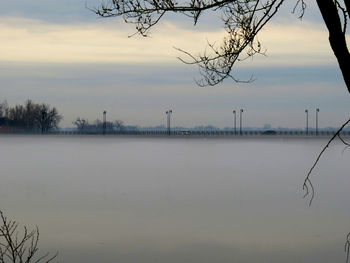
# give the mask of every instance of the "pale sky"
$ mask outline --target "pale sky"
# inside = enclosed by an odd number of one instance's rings
[[[235,76],[246,80],[253,74],[255,81],[248,84],[234,83],[230,79],[215,87],[199,88],[193,80],[200,77],[196,67],[182,64],[176,57],[183,55],[173,48],[178,47],[196,54],[204,51],[207,41],[220,42],[224,32],[216,15],[204,16],[194,28],[191,20],[183,16],[170,16],[154,28],[149,39],[138,36],[128,37],[136,31],[131,25],[126,25],[121,18],[101,19],[85,7],[98,5],[99,1],[45,0],[16,0],[8,1],[0,0],[2,7],[0,13],[0,101],[6,99],[11,106],[22,103],[28,98],[40,103],[44,102],[56,107],[63,116],[62,127],[72,126],[71,122],[78,117],[94,120],[102,117],[102,111],[107,110],[107,120],[121,119],[125,124],[146,126],[165,124],[165,110],[173,109],[173,125],[190,127],[209,124],[221,127],[232,127],[232,110],[244,109],[244,126],[262,126],[268,123],[275,127],[305,127],[305,108],[310,110],[310,126],[314,121],[315,109],[320,108],[320,127],[338,126],[347,118],[350,108],[350,98],[328,42],[328,35],[313,1],[309,1],[306,13],[302,21],[291,13],[292,7],[286,6],[263,31],[259,38],[267,52],[267,56],[257,56],[253,59],[237,65]]]

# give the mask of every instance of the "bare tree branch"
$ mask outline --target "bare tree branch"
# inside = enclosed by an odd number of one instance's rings
[[[233,76],[231,72],[234,64],[240,62],[257,54],[266,54],[256,36],[266,24],[277,12],[285,0],[191,0],[178,2],[174,0],[158,1],[160,0],[111,0],[103,4],[98,8],[92,9],[96,14],[102,17],[109,17],[122,16],[126,23],[135,24],[136,32],[143,36],[147,36],[151,28],[157,24],[166,13],[179,13],[191,18],[196,25],[201,14],[209,10],[221,12],[221,18],[226,35],[223,39],[221,44],[208,43],[209,51],[199,55],[195,56],[181,49],[177,49],[187,57],[179,59],[184,63],[198,65],[202,79],[196,82],[201,86],[213,86],[223,81],[227,78],[230,78],[236,82],[250,82],[251,79],[243,81]],[[302,0],[301,11],[305,8]]]
[[[346,258],[346,262],[349,262],[350,246],[350,233],[348,233],[346,238],[345,247],[345,251],[347,256]]]
[[[349,118],[342,126],[341,126],[327,143],[317,157],[316,160],[310,169],[304,181],[303,185],[303,189],[305,192],[304,198],[310,194],[311,194],[309,205],[311,205],[315,195],[315,191],[311,180],[310,178],[313,170],[319,161],[321,157],[327,148],[328,148],[332,141],[334,141],[335,138],[339,137],[344,144],[348,145],[340,136],[341,131],[349,124],[350,120]]]
[[[297,1],[294,7],[292,12],[293,14],[296,13],[297,9],[299,9],[300,15],[299,14],[299,19],[302,19],[303,15],[304,17],[306,6],[306,4],[304,0],[297,0]]]
[[[40,262],[48,263],[53,261],[57,257],[58,253],[56,253],[50,257],[48,253],[41,256],[37,257],[39,236],[39,230],[37,226],[33,231],[29,231],[25,225],[21,234],[18,229],[19,224],[15,221],[7,219],[4,215],[0,209],[0,219],[2,224],[0,226],[0,263],[10,262],[13,263],[42,263]]]
[[[248,82],[233,76],[233,65],[257,54],[264,54],[261,43],[257,38],[258,34],[274,16],[286,0],[184,0],[180,1],[172,0],[107,0],[97,8],[89,8],[101,17],[122,17],[126,23],[135,24],[136,32],[143,36],[147,36],[151,28],[158,24],[161,19],[168,13],[177,13],[193,19],[194,25],[198,23],[201,14],[208,11],[219,12],[226,34],[223,38],[221,44],[208,43],[209,51],[197,56],[192,55],[179,49],[186,56],[181,61],[187,64],[197,64],[202,79],[195,82],[201,86],[214,86],[229,78],[237,82]],[[316,0],[330,35],[329,40],[333,51],[337,59],[349,92],[350,92],[350,77],[347,70],[350,66],[350,57],[345,38],[349,16],[349,0]],[[305,15],[306,0],[296,0],[292,13],[298,13],[300,19]]]

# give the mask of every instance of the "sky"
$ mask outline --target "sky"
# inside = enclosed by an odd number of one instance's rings
[[[213,13],[203,16],[196,27],[189,18],[179,15],[168,16],[151,31],[150,37],[146,38],[139,36],[128,37],[136,30],[119,18],[100,18],[88,9],[100,5],[100,0],[17,0],[7,1],[1,0],[0,19],[0,101],[6,100],[11,107],[30,99],[38,103],[47,103],[57,108],[64,118],[60,127],[69,127],[77,117],[85,118],[92,122],[98,118],[102,119],[103,110],[107,110],[107,121],[122,120],[127,125],[152,126],[166,124],[166,110],[172,109],[172,125],[191,127],[210,124],[220,127],[232,127],[234,110],[243,109],[243,126],[261,127],[268,123],[274,127],[305,128],[305,109],[309,110],[309,125],[314,127],[316,108],[320,108],[319,127],[339,126],[347,119],[350,109],[350,98],[328,42],[328,34],[314,2],[308,0],[306,12],[302,20],[292,13],[293,6],[285,5],[258,37],[266,51],[266,56],[257,56],[236,66],[233,75],[244,80],[253,76],[255,80],[247,84],[227,80],[214,87],[198,87],[194,80],[200,78],[197,67],[183,64],[176,57],[183,56],[175,47],[197,54],[205,50],[207,41],[220,41],[224,34],[217,14]]]

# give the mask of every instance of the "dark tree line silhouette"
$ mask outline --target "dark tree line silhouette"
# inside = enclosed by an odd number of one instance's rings
[[[30,100],[26,100],[24,105],[17,105],[13,107],[9,107],[6,101],[0,102],[0,126],[9,131],[39,132],[44,133],[57,129],[62,117],[58,112],[56,108],[44,103],[40,104],[34,102]]]

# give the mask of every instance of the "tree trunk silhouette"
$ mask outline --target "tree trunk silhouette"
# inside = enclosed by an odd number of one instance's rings
[[[316,0],[318,6],[323,18],[329,32],[329,41],[332,49],[337,60],[343,76],[346,86],[350,94],[350,56],[346,41],[345,34],[345,27],[343,28],[336,5],[333,0]],[[347,10],[350,5],[349,0],[344,0]]]

